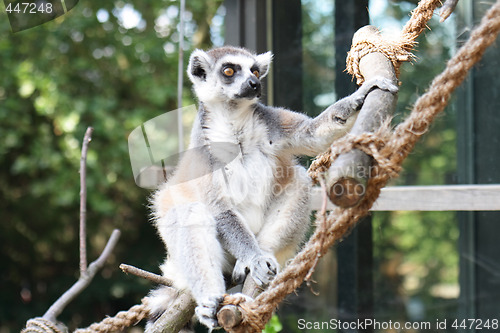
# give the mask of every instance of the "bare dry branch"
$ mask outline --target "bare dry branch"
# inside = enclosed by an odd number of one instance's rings
[[[88,127],[85,134],[82,144],[82,149],[80,161],[80,227],[79,231],[80,247],[80,276],[84,276],[86,274],[87,266],[86,235],[86,199],[87,195],[86,184],[86,165],[88,146],[91,140],[93,129],[92,127]]]
[[[93,128],[88,126],[82,144],[82,155],[80,161],[80,183],[81,187],[80,194],[80,277],[77,282],[54,302],[44,315],[43,318],[57,324],[57,318],[67,305],[83,291],[90,283],[96,274],[102,267],[111,254],[119,239],[120,233],[119,229],[114,229],[107,243],[100,256],[87,267],[86,238],[86,164],[88,145],[91,140]]]
[[[43,318],[51,321],[55,323],[57,322],[57,317],[71,301],[83,291],[90,283],[96,274],[102,267],[112,252],[118,241],[120,236],[120,231],[116,228],[111,235],[103,251],[97,260],[91,263],[87,269],[85,274],[81,275],[77,282],[60,297],[47,311],[44,315]]]
[[[441,8],[439,15],[441,16],[440,22],[443,22],[452,14],[456,7],[458,3],[458,0],[446,0],[446,1]]]
[[[227,329],[235,327],[241,323],[242,319],[242,314],[240,308],[234,305],[230,304],[231,305],[226,305],[220,309],[218,313],[217,312],[217,317],[219,324],[223,327]]]
[[[129,274],[135,275],[142,278],[149,280],[155,283],[164,285],[170,287],[172,287],[173,283],[174,282],[167,278],[138,268],[131,265],[125,264],[121,264],[119,267],[124,273]]]

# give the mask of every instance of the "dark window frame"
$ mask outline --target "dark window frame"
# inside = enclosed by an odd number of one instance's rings
[[[268,100],[272,104],[300,111],[303,109],[302,96],[302,65],[301,0],[296,0],[226,0],[226,44],[243,46],[259,53],[271,49],[275,55],[269,81]],[[370,218],[365,218],[337,247],[337,256],[340,269],[338,280],[338,302],[335,306],[338,310],[339,320],[351,320],[373,318],[373,254],[372,229]],[[335,89],[337,96],[345,96],[357,89],[350,76],[344,72],[346,54],[350,47],[352,37],[356,30],[369,23],[368,10],[368,0],[343,1],[335,0],[335,27],[336,73]]]

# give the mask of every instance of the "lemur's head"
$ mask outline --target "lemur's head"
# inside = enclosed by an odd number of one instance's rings
[[[260,80],[267,75],[272,58],[271,52],[256,55],[243,48],[239,48],[228,46],[216,48],[206,52],[198,49],[191,54],[188,67],[188,75],[193,84],[195,92],[199,100],[205,103],[227,101],[235,101],[243,99],[248,101],[257,100],[261,94],[261,84]]]

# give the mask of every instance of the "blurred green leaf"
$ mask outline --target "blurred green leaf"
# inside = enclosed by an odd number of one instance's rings
[[[265,329],[261,332],[266,333],[274,333],[281,332],[283,328],[283,327],[277,315],[275,314],[274,313],[270,320],[266,325]]]

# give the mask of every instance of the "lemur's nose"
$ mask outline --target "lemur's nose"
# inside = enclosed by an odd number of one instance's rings
[[[260,81],[255,77],[250,77],[247,82],[248,82],[248,84],[254,91],[258,91],[258,90],[260,87]]]

